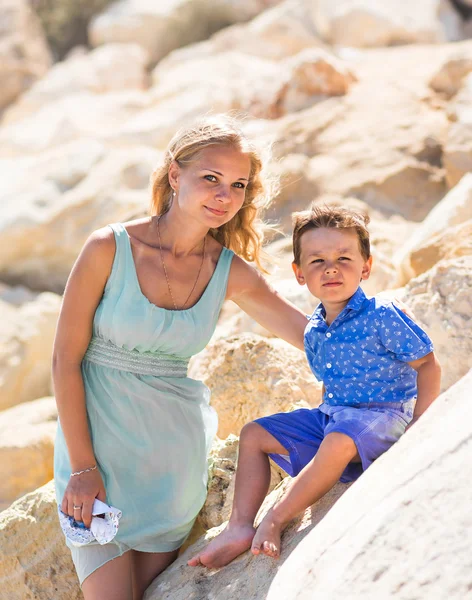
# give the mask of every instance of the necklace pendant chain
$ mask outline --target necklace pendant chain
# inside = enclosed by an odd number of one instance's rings
[[[175,310],[183,310],[187,304],[191,297],[195,289],[204,263],[205,257],[206,239],[206,235],[203,241],[203,248],[202,259],[197,275],[196,279],[192,288],[186,300],[180,309],[178,308],[173,295],[167,271],[163,257],[159,224],[160,216],[157,219],[157,230],[159,246],[160,256],[163,269],[169,293]]]

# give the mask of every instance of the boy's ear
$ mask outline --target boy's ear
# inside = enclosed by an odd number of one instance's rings
[[[371,255],[369,258],[364,264],[361,274],[361,281],[363,280],[367,280],[370,276],[372,265],[373,259]]]
[[[299,265],[298,265],[294,262],[292,262],[292,268],[294,273],[297,280],[300,285],[305,285],[306,282],[302,271]]]

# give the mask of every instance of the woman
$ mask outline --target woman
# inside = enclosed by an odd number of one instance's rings
[[[90,527],[92,505],[96,497],[124,512],[116,538],[108,544],[70,548],[86,600],[106,597],[115,600],[139,600],[152,580],[174,560],[206,497],[207,455],[217,428],[217,418],[209,403],[209,390],[200,382],[185,377],[189,358],[204,348],[213,333],[223,301],[228,298],[275,335],[302,349],[306,316],[272,290],[261,275],[245,261],[259,262],[262,236],[258,210],[266,202],[259,155],[231,118],[207,118],[192,128],[181,131],[171,141],[162,166],[153,175],[151,216],[123,224],[115,224],[92,233],[72,269],[65,291],[54,347],[53,374],[60,423],[55,449],[55,475],[58,504],[63,512]]]

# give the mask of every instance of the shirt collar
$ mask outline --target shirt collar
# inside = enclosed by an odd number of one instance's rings
[[[350,299],[348,303],[338,317],[341,315],[345,315],[348,311],[355,311],[355,312],[360,310],[366,298],[365,294],[361,287],[359,286],[354,294]],[[324,307],[322,303],[320,303],[315,310],[311,318],[316,321],[321,321],[325,322],[326,312]]]

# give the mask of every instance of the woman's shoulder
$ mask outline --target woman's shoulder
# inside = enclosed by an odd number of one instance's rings
[[[114,233],[111,227],[106,226],[92,232],[87,239],[82,249],[79,259],[81,263],[91,263],[97,266],[102,265],[108,269],[113,262],[116,250],[116,246]]]

